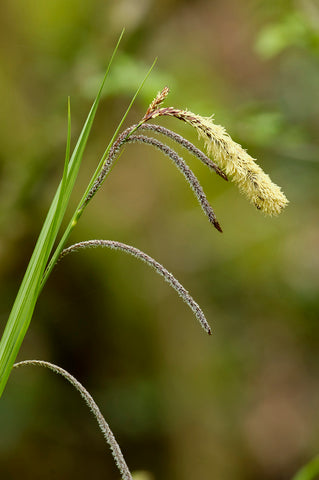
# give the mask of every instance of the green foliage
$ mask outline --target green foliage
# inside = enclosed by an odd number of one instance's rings
[[[132,96],[135,92],[135,85],[139,85],[140,79],[144,77],[146,68],[146,63],[135,59],[129,54],[122,52],[118,52],[117,59],[113,66],[108,79],[108,88],[103,91],[102,97],[111,97],[121,95]],[[168,84],[173,88],[175,83],[174,78],[170,75],[161,71],[154,71],[148,82],[140,93],[140,98],[145,104],[149,104],[149,99],[153,97],[155,92],[161,89],[163,85]],[[82,82],[81,87],[82,92],[88,99],[92,98],[101,82],[101,75],[91,75]]]
[[[319,472],[319,456],[317,456],[313,459],[307,464],[294,476],[292,480],[313,480],[317,478],[318,478]]]
[[[43,274],[63,219],[78,173],[88,138],[100,99],[102,90],[107,77],[113,59],[121,39],[121,36],[113,53],[98,93],[83,127],[69,162],[71,126],[70,117],[70,108],[68,108],[68,129],[66,155],[63,176],[55,195],[40,234],[17,296],[11,312],[0,343],[0,397],[2,393],[24,337],[28,329],[41,287]]]
[[[296,11],[292,11],[282,17],[281,21],[268,24],[264,27],[260,34],[256,43],[256,50],[263,58],[271,58],[279,54],[285,49],[294,46],[301,47],[318,52],[319,46],[319,38],[318,31],[313,28],[308,18],[307,18],[300,12]]]
[[[90,181],[55,251],[52,253],[53,247],[63,220],[77,177],[87,142],[101,97],[103,88],[109,73],[110,67],[122,37],[123,31],[115,48],[96,97],[80,134],[72,155],[70,159],[71,118],[70,105],[68,101],[68,125],[67,142],[63,176],[55,195],[40,234],[17,296],[0,343],[0,397],[2,393],[19,350],[30,323],[38,297],[52,270],[71,232],[77,223],[86,205],[85,200],[89,191],[100,173],[105,159],[123,123],[146,79],[154,66],[154,62],[132,99],[99,163],[97,168]]]

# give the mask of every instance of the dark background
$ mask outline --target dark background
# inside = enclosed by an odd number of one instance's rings
[[[200,179],[225,232],[221,235],[211,227],[182,177],[168,159],[146,147],[130,145],[101,190],[83,216],[70,241],[98,238],[119,240],[144,250],[171,270],[199,302],[213,328],[213,337],[207,336],[174,291],[148,267],[121,253],[102,250],[82,252],[65,259],[53,272],[41,296],[18,359],[48,359],[71,372],[90,390],[114,432],[132,471],[145,470],[145,479],[190,480],[206,479],[267,480],[288,479],[319,450],[318,247],[319,6],[316,0],[285,1],[237,0],[196,1],[176,0],[53,0],[2,0],[0,19],[0,227],[0,297],[1,333],[4,327],[33,248],[63,168],[67,122],[67,95],[71,96],[73,145],[80,131],[122,27],[127,29],[108,81],[84,158],[72,205],[76,205],[132,95],[154,58],[158,57],[157,65],[130,113],[127,125],[140,119],[154,95],[166,84],[172,88],[166,104],[188,109],[206,116],[215,113],[215,120],[251,153],[285,192],[291,203],[278,218],[266,218],[242,197],[234,183],[222,181],[189,156],[185,157]],[[46,370],[33,367],[13,371],[0,402],[0,479],[119,478],[119,474],[93,418],[72,386]],[[161,122],[202,146],[192,129],[171,119]]]

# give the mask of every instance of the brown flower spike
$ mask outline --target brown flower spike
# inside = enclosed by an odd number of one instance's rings
[[[144,118],[146,118],[151,117],[152,113],[157,110],[162,103],[163,103],[169,92],[169,89],[166,85],[160,93],[159,91],[157,95],[154,99],[149,106],[145,114]]]

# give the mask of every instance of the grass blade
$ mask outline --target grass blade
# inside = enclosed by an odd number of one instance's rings
[[[1,396],[24,337],[28,329],[38,296],[41,290],[39,287],[46,265],[64,216],[79,169],[87,141],[101,96],[102,90],[109,72],[110,67],[124,32],[123,31],[114,50],[100,88],[86,120],[70,160],[68,163],[67,177],[64,175],[55,195],[44,223],[27,269],[19,290],[2,337],[0,343],[0,396]],[[70,134],[68,131],[68,138]]]
[[[300,470],[299,471],[293,478],[293,480],[313,480],[317,478],[318,478],[319,472],[319,456],[317,456],[313,459]]]
[[[116,129],[104,153],[103,154],[98,166],[93,175],[79,203],[77,208],[68,225],[44,273],[40,288],[41,291],[47,280],[62,251],[71,232],[76,225],[84,209],[82,207],[89,192],[96,179],[98,176],[111,147],[119,132],[135,100],[139,93],[154,67],[156,62],[156,58],[136,91],[128,107]],[[135,132],[133,129],[131,133]]]

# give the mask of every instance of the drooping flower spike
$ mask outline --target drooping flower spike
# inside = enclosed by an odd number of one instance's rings
[[[186,149],[192,154],[196,157],[204,164],[225,180],[228,181],[227,175],[208,157],[205,154],[189,141],[180,135],[160,125],[153,124],[147,123],[142,124],[138,128],[141,129],[151,131],[156,133],[161,134],[171,139]]]
[[[163,143],[154,138],[142,135],[132,135],[125,140],[128,142],[138,142],[150,145],[159,150],[171,159],[184,176],[191,187],[206,216],[207,216],[211,224],[221,233],[222,229],[211,206],[208,201],[206,196],[196,176],[181,157],[172,149]]]
[[[151,266],[158,274],[162,276],[165,280],[179,295],[189,307],[192,311],[204,330],[210,335],[213,333],[202,310],[189,293],[177,279],[162,265],[144,252],[130,245],[125,244],[121,242],[110,240],[89,240],[87,241],[79,242],[63,250],[58,260],[60,260],[70,253],[89,248],[105,247],[108,248],[121,251],[131,255]]]
[[[183,110],[172,107],[162,107],[155,110],[148,111],[143,118],[143,123],[160,116],[170,116],[181,120],[193,126],[204,140],[208,154],[212,155],[215,161],[226,174],[230,176],[239,188],[256,207],[258,209],[269,215],[278,215],[289,202],[281,190],[279,186],[272,182],[270,178],[247,152],[237,143],[233,140],[223,127],[214,123],[211,117],[203,117],[187,110]]]
[[[221,171],[217,165],[213,162],[202,152],[193,145],[193,144],[174,132],[156,125],[137,124],[130,127],[121,133],[117,139],[113,144],[97,178],[87,195],[82,208],[89,202],[100,188],[119,155],[121,148],[128,143],[138,142],[151,145],[158,149],[171,158],[177,167],[183,174],[194,192],[204,212],[210,221],[219,232],[222,232],[222,229],[211,206],[210,205],[202,188],[196,176],[181,157],[175,151],[165,144],[151,137],[147,137],[142,135],[133,135],[139,129],[145,129],[155,131],[163,134],[180,144],[198,158],[211,169],[227,181],[227,176]]]
[[[55,373],[60,375],[66,379],[80,394],[95,417],[98,423],[100,429],[111,450],[113,457],[121,475],[121,480],[133,480],[133,478],[122,453],[120,447],[113,434],[109,426],[96,403],[90,394],[78,380],[67,371],[52,363],[41,360],[26,360],[14,364],[13,368],[19,368],[22,366],[41,366],[47,368]]]

